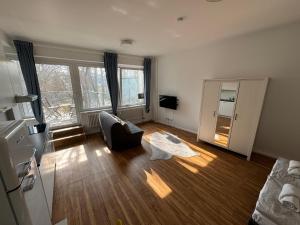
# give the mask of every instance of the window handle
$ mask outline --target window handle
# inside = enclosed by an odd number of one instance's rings
[[[29,161],[21,163],[16,166],[16,171],[19,178],[26,177],[24,176],[28,175],[31,169],[31,161]]]

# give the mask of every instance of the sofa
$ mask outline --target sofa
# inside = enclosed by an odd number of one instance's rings
[[[99,115],[99,120],[102,133],[105,141],[106,141],[107,145],[110,149],[116,150],[132,148],[141,145],[141,141],[144,131],[132,123],[128,121],[124,121],[119,118],[116,116],[111,114],[104,111],[102,111]]]

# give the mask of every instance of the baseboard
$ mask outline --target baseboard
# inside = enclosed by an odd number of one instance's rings
[[[155,122],[159,123],[172,127],[185,131],[195,134],[197,134],[197,131],[196,131],[182,127],[176,125],[165,123],[164,121],[158,120]]]
[[[196,131],[189,129],[178,126],[175,125],[174,127],[178,129],[179,129],[195,134],[197,134],[197,131]]]
[[[144,120],[134,123],[137,125],[142,125],[147,123],[156,122],[152,119],[146,119],[148,120]]]
[[[279,158],[281,156],[275,155],[277,154],[267,153],[266,152],[259,150],[261,149],[254,149],[253,152],[256,153],[260,154],[261,155],[275,159]]]

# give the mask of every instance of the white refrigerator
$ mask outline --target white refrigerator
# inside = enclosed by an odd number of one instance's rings
[[[34,147],[28,137],[28,130],[24,121],[21,120],[17,121],[0,121],[0,225],[51,225],[51,221],[42,181],[36,163],[34,155],[35,151]]]

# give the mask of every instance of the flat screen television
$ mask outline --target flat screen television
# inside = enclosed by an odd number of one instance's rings
[[[178,100],[176,96],[159,95],[159,106],[162,107],[171,109],[176,110],[178,105]]]

